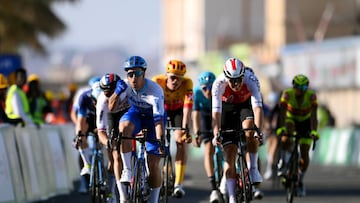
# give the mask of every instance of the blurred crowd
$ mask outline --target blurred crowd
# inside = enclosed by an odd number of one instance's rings
[[[8,123],[14,125],[34,125],[39,127],[43,124],[64,124],[71,121],[70,114],[71,111],[73,98],[78,88],[77,84],[73,83],[68,84],[65,88],[59,88],[55,91],[49,89],[45,89],[41,82],[41,78],[36,74],[28,73],[26,69],[20,68],[7,76],[0,73],[0,123]]]

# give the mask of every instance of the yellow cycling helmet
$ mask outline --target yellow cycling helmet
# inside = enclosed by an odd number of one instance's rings
[[[2,74],[0,74],[0,89],[4,89],[8,87],[8,83],[6,77]]]
[[[40,82],[39,76],[36,74],[32,74],[28,76],[28,81],[29,83],[35,81],[36,81]]]
[[[165,72],[170,73],[183,76],[186,72],[186,66],[182,61],[176,60],[170,60],[167,65],[167,67],[166,65],[167,71]]]

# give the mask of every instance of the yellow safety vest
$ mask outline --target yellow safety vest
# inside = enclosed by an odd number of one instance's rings
[[[5,111],[8,117],[12,119],[19,118],[20,118],[20,116],[15,114],[14,113],[13,111],[12,100],[15,93],[17,91],[20,96],[25,113],[29,114],[29,105],[27,97],[23,91],[22,89],[18,88],[16,84],[13,85],[12,84],[8,90],[5,103],[6,107],[5,106]]]

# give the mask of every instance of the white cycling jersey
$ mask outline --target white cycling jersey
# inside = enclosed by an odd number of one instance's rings
[[[106,95],[102,92],[97,99],[96,110],[96,124],[98,131],[105,131],[107,130],[108,122],[107,115],[110,111],[108,107],[108,102],[109,98],[105,96]],[[112,112],[111,110],[112,113],[116,113],[124,110],[130,106],[128,100],[124,98],[126,98],[126,94],[125,92],[120,95],[120,101],[122,102],[117,103],[117,104]]]
[[[214,82],[212,88],[212,112],[222,112],[222,102],[232,103],[235,104],[239,104],[245,101],[251,96],[251,103],[253,108],[258,106],[262,107],[262,99],[259,82],[253,71],[249,68],[246,68],[245,71],[244,80],[240,90],[236,92],[232,91],[228,84],[229,79],[225,77],[223,73],[218,76]]]
[[[139,112],[143,112],[145,113],[152,109],[153,115],[155,121],[162,120],[164,115],[164,94],[162,88],[155,82],[149,79],[145,78],[145,84],[143,88],[141,90],[137,91],[132,88],[128,82],[128,80],[127,79],[123,80],[128,84],[128,88],[126,90],[126,94],[130,103],[131,107],[135,107]]]

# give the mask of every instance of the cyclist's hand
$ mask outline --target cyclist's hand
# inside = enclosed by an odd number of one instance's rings
[[[127,85],[124,81],[120,79],[119,81],[118,79],[115,90],[116,95],[120,95],[122,93],[127,89]]]
[[[285,126],[278,128],[276,131],[276,135],[280,136],[281,135],[285,134],[287,131],[286,127]]]
[[[315,141],[319,139],[320,136],[318,132],[314,130],[313,129],[310,133],[310,135],[312,138],[312,139],[316,140]]]
[[[188,133],[186,131],[182,131],[181,141],[189,144],[190,143],[192,142],[192,136]]]
[[[194,147],[200,147],[202,139],[202,138],[199,131],[198,131],[195,136],[195,138],[193,144]]]
[[[259,142],[260,147],[262,144],[263,146],[263,133],[262,132],[258,133],[259,132],[255,131],[254,136]]]
[[[161,136],[161,138],[159,142],[160,146],[159,147],[159,154],[161,155],[165,155],[166,154],[165,149],[165,140],[164,136]]]
[[[217,146],[221,145],[222,137],[219,135],[215,136],[214,137],[212,140],[212,144],[215,146]]]

